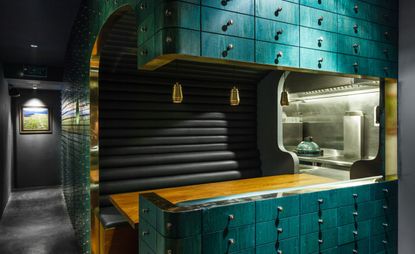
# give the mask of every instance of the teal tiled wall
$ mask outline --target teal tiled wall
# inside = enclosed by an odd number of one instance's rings
[[[69,45],[66,56],[64,80],[71,85],[63,91],[62,98],[62,161],[63,169],[62,178],[65,199],[68,211],[77,236],[82,253],[90,253],[90,212],[89,173],[90,162],[89,151],[90,138],[89,85],[89,67],[91,52],[95,41],[101,29],[110,16],[121,7],[128,5],[134,10],[136,2],[132,0],[84,0],[81,4],[75,23],[72,29]]]

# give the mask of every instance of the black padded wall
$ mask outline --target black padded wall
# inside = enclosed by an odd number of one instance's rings
[[[99,106],[100,124],[100,190],[104,201],[108,194],[168,187],[261,176],[260,163],[257,147],[256,116],[256,84],[268,73],[261,71],[236,67],[180,61],[169,64],[155,71],[137,71],[134,32],[130,25],[134,19],[127,17],[123,17],[109,35],[101,57]],[[172,89],[174,82],[179,82],[183,85],[184,100],[182,104],[173,104],[171,100]],[[240,89],[241,105],[234,107],[229,105],[230,90],[235,84]]]

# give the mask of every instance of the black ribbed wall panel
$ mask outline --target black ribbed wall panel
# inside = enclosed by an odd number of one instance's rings
[[[101,57],[99,106],[100,112],[100,188],[103,204],[108,204],[106,197],[110,194],[227,180],[261,176],[260,163],[257,147],[256,116],[256,85],[267,73],[263,71],[229,66],[178,61],[174,62],[155,71],[137,71],[136,63],[135,40],[130,38],[135,35],[132,18],[126,15],[114,28],[107,40]],[[177,81],[183,85],[184,99],[183,104],[173,104],[171,100],[172,86]],[[229,105],[230,90],[235,84],[240,90],[241,104],[235,108]]]

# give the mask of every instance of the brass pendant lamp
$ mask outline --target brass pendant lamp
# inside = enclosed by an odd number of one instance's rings
[[[233,106],[238,106],[240,104],[240,100],[239,91],[237,87],[235,86],[231,89],[230,98],[230,105]]]
[[[183,99],[183,95],[182,86],[179,82],[177,82],[173,85],[172,98],[172,102],[176,104],[178,104],[182,103]]]

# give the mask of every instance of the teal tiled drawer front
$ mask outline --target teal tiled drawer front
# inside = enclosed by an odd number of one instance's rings
[[[388,182],[299,194],[280,197],[268,195],[238,200],[220,201],[214,203],[192,206],[187,211],[182,207],[176,207],[171,204],[163,204],[160,200],[154,201],[154,195],[148,199],[140,195],[140,221],[139,230],[140,254],[163,254],[167,253],[178,254],[310,254],[377,254],[396,253],[397,211],[397,181]],[[172,206],[172,210],[164,210],[166,206]]]
[[[221,34],[253,39],[254,37],[254,19],[252,16],[214,9],[215,8],[202,7],[202,31]]]
[[[396,1],[384,0],[248,0],[244,1],[226,0],[139,0],[137,7],[138,64],[140,68],[154,69],[176,58],[192,56],[221,60],[228,60],[284,67],[296,68],[367,76],[397,78],[397,67],[398,13]]]
[[[249,203],[244,203],[232,205],[222,206],[207,209],[203,211],[202,216],[202,224],[204,233],[220,231],[227,229],[245,225],[255,224],[255,204],[251,202]]]

